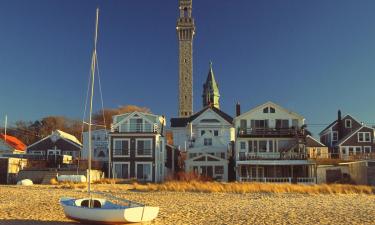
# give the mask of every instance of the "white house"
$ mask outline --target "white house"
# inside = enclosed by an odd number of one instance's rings
[[[92,150],[92,160],[97,161],[109,162],[108,161],[108,131],[104,129],[99,129],[101,130],[94,130],[91,132]],[[81,157],[83,159],[88,159],[88,151],[89,137],[90,139],[88,132],[84,132],[83,135],[83,147]]]
[[[114,116],[113,121],[109,135],[109,163],[112,175],[115,178],[120,178],[124,179],[135,178],[140,181],[157,182],[163,181],[166,174],[165,163],[166,158],[165,123],[165,117],[157,115],[141,112],[133,112]]]
[[[235,143],[237,180],[242,181],[275,182],[285,182],[314,183],[314,162],[308,160],[305,145],[305,136],[303,127],[305,119],[300,115],[290,111],[272,102],[267,102],[254,108],[247,112],[240,114],[239,104],[237,107],[237,116],[234,120],[234,124],[237,134]]]
[[[189,117],[185,118],[171,118],[171,129],[173,133],[173,141],[175,146],[178,146],[181,151],[186,151],[187,155],[187,159],[185,161],[185,172],[194,172],[217,180],[226,181],[228,180],[228,150],[231,150],[231,144],[234,139],[234,129],[232,126],[232,117],[215,107],[211,105]]]

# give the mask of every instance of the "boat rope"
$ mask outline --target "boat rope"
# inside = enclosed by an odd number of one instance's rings
[[[91,193],[95,194],[102,195],[110,199],[111,199],[121,202],[126,203],[130,206],[133,205],[141,207],[142,207],[146,206],[143,204],[137,203],[139,202],[134,202],[129,200],[117,197],[116,197],[111,194],[106,193],[98,191],[91,191]]]
[[[142,212],[141,223],[143,220],[144,213],[145,207],[145,206],[143,206]]]

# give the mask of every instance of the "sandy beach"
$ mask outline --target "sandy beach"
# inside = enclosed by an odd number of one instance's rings
[[[259,193],[245,194],[223,193],[153,192],[139,192],[119,190],[114,190],[108,186],[112,195],[160,207],[160,212],[158,218],[150,224],[375,224],[375,195],[344,194],[321,195],[287,194],[263,194]],[[0,186],[0,224],[40,224],[44,225],[77,224],[65,217],[58,201],[61,196],[82,197],[86,195],[83,190],[59,189],[52,186],[43,186],[39,185],[30,187],[10,186]],[[100,190],[107,189],[101,185]]]

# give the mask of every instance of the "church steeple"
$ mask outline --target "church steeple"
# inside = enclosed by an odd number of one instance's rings
[[[212,66],[212,62],[210,62],[210,66],[208,75],[205,83],[203,86],[203,96],[202,94],[203,102],[203,107],[205,107],[211,105],[219,109],[220,107],[219,101],[220,95],[218,85],[216,82],[214,75]]]

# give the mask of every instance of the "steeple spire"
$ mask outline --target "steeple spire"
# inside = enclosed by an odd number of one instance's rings
[[[203,96],[202,94],[203,102],[203,107],[205,107],[211,105],[219,109],[220,107],[219,101],[220,95],[218,85],[216,82],[214,75],[212,63],[212,61],[210,61],[209,66],[209,70],[207,78],[205,83],[203,86]]]

